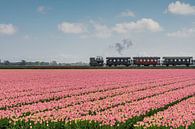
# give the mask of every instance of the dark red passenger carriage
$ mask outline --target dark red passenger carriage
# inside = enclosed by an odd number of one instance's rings
[[[133,57],[133,64],[139,66],[144,65],[142,66],[147,66],[154,65],[152,66],[160,65],[160,57]]]

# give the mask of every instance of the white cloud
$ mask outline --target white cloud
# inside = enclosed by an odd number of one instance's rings
[[[169,4],[167,10],[165,11],[173,14],[184,15],[195,15],[195,6],[191,6],[190,4],[183,3],[179,1],[174,2],[176,3],[171,3]]]
[[[70,33],[77,34],[82,33],[86,31],[86,28],[83,24],[79,23],[74,23],[64,22],[60,24],[59,23],[58,28],[59,30],[65,33]]]
[[[16,31],[16,27],[14,25],[10,24],[0,24],[0,34],[11,35],[15,33]]]
[[[114,28],[113,29],[115,32],[120,33],[126,33],[130,31],[141,31],[148,30],[154,32],[161,31],[162,29],[162,28],[157,21],[155,21],[149,18],[142,18],[142,19],[135,22],[129,22],[116,24]]]
[[[90,31],[84,34],[85,35],[80,35],[82,36],[80,37],[84,39],[93,37],[98,38],[102,38],[102,39],[111,37],[112,35],[112,29],[111,29],[107,26],[103,24],[95,22],[96,21],[90,21],[89,27],[90,25],[91,27]]]
[[[191,28],[185,29],[187,28],[184,28],[175,32],[168,33],[167,35],[170,37],[175,37],[184,38],[188,37],[195,36],[195,29]]]
[[[111,36],[112,34],[112,30],[105,25],[100,24],[96,23],[92,26],[94,27],[95,35],[94,33],[95,37],[103,38],[107,38]]]
[[[122,34],[132,32],[138,32],[149,31],[154,32],[161,31],[162,29],[158,22],[148,18],[143,18],[134,22],[133,21],[124,23],[120,23],[113,25],[115,26],[108,27],[107,25],[90,20],[89,24],[75,23],[64,22],[58,25],[58,29],[63,32],[66,33],[78,34],[82,34],[81,37],[82,38],[96,37],[99,38],[107,38],[111,37],[114,33],[120,33]]]
[[[125,11],[120,14],[120,16],[125,17],[134,17],[135,16],[134,12],[131,11],[131,10],[127,10]]]

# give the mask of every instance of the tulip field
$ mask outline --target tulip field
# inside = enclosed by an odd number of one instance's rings
[[[94,69],[48,70],[0,70],[0,129],[52,129],[148,129],[195,129],[195,70],[191,69]]]

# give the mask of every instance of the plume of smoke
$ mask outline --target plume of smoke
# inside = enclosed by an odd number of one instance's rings
[[[128,49],[129,48],[133,45],[132,41],[128,39],[124,39],[120,42],[118,42],[111,46],[113,48],[121,55],[122,55],[123,51]]]

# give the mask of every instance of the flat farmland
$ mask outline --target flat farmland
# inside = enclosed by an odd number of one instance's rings
[[[20,129],[22,128],[26,129],[30,128],[39,129],[37,128],[45,129],[49,128],[54,129],[127,129],[138,129],[147,128],[154,129],[158,128],[167,129],[173,128],[188,129],[195,129],[195,70],[191,69],[94,69],[48,70],[0,70],[0,128]]]

